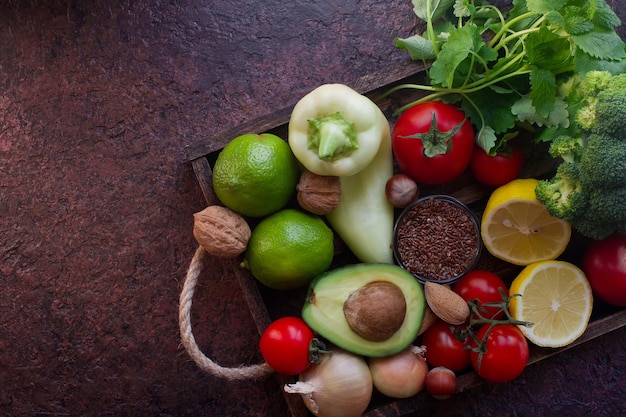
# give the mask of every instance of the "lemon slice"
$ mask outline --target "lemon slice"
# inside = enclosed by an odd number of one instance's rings
[[[583,334],[587,327],[592,310],[593,301],[592,290],[584,273],[576,266],[568,262],[551,260],[535,263],[525,267],[513,281],[510,288],[510,294],[520,294],[521,296],[512,297],[509,310],[514,319],[535,323],[531,327],[519,326],[528,340],[536,345],[544,347],[561,347],[571,343]]]
[[[554,259],[563,253],[569,242],[571,234],[570,224],[549,214],[546,208],[535,196],[535,187],[539,180],[532,179],[516,179],[494,190],[488,201],[483,214],[481,225],[481,232],[484,245],[493,256],[513,264],[524,266],[539,261]]]

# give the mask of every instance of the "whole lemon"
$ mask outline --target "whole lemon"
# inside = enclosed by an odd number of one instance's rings
[[[293,289],[307,285],[314,278],[328,269],[333,259],[334,252],[333,233],[321,217],[295,209],[283,209],[263,219],[253,230],[248,245],[243,266],[249,268],[255,278],[268,287],[275,289]]]
[[[275,135],[266,133],[262,134],[246,134],[237,137],[225,146],[219,154],[213,168],[213,188],[219,200],[227,207],[245,216],[256,217],[261,217],[277,211],[286,206],[294,193],[299,176],[299,169],[297,161],[286,141]]]

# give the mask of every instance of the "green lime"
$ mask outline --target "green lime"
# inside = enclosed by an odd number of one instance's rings
[[[333,233],[321,217],[295,209],[284,209],[264,218],[253,230],[248,245],[243,265],[250,269],[255,278],[268,287],[276,289],[294,289],[308,284],[314,278],[325,271],[330,267],[334,254]]]
[[[213,168],[213,188],[219,200],[227,207],[243,215],[253,217],[261,217],[279,210],[285,206],[294,194],[299,175],[299,170],[297,161],[286,141],[275,135],[265,133],[263,134],[245,134],[234,139],[222,149]]]

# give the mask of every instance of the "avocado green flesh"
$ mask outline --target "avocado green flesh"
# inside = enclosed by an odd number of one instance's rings
[[[422,323],[426,303],[422,286],[412,275],[402,268],[396,265],[384,264],[356,264],[333,270],[318,277],[310,285],[305,304],[302,310],[302,318],[311,328],[321,336],[339,347],[356,354],[371,357],[384,357],[400,352],[410,345],[416,338]],[[400,329],[392,336],[386,340],[380,342],[370,341],[358,335],[349,327],[343,312],[343,304],[354,291],[367,284],[376,281],[388,281],[399,287],[404,295],[407,307],[405,319]]]

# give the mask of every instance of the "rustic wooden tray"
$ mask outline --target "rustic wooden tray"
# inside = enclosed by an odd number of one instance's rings
[[[270,132],[286,139],[289,116],[297,98],[293,98],[295,102],[274,113],[248,122],[218,136],[205,139],[191,145],[186,150],[188,160],[191,164],[208,205],[219,203],[212,189],[212,167],[219,152],[229,141],[242,134]],[[274,291],[261,286],[247,270],[238,268],[232,271],[237,276],[259,333],[263,332],[273,319],[286,315],[299,315],[304,300],[305,290],[287,291]],[[548,349],[531,346],[530,365],[626,325],[626,309],[619,309],[595,300],[591,321],[585,333],[572,344],[560,349]],[[369,75],[350,86],[374,100],[394,85],[410,82],[422,82],[423,70],[414,64],[397,67],[387,73]],[[421,188],[421,195],[439,193],[451,195],[467,203],[479,216],[492,189],[477,184],[468,173],[458,179],[442,186]],[[403,417],[424,407],[431,398],[424,392],[408,399],[398,400],[375,394],[370,406],[364,415],[368,417]],[[522,177],[539,177],[547,175],[553,170],[555,162],[548,157],[546,150],[535,147],[525,149],[526,164]],[[498,260],[484,250],[477,268],[490,270],[499,274],[508,284],[522,268]],[[419,97],[420,93],[413,90],[403,90],[377,103],[393,125],[393,112],[402,105]],[[584,238],[574,234],[568,248],[561,258],[577,263],[586,242]],[[311,416],[298,395],[284,394],[287,405],[293,417]],[[483,383],[482,379],[470,370],[458,377],[458,390],[462,391]],[[334,267],[357,261],[340,241],[336,251]],[[294,381],[293,377],[276,376],[280,385]]]

